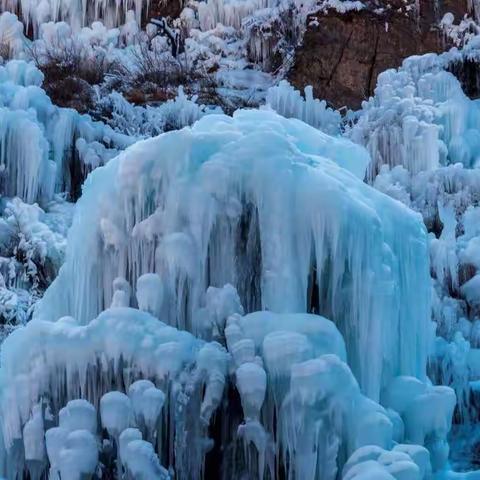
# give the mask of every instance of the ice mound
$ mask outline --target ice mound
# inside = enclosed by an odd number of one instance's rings
[[[201,335],[205,321],[200,314],[208,287],[235,286],[246,313],[265,308],[277,312],[317,312],[334,321],[344,336],[351,366],[365,392],[377,399],[383,382],[393,375],[406,374],[424,378],[430,332],[429,313],[429,281],[426,234],[419,218],[404,207],[367,186],[347,168],[362,178],[369,159],[365,151],[348,141],[327,136],[297,120],[288,120],[270,111],[239,111],[232,117],[212,115],[183,130],[138,143],[89,177],[70,233],[66,262],[35,314],[46,321],[70,315],[83,324],[95,317],[113,301],[113,279],[123,276],[135,291],[138,277],[155,272],[162,305],[139,296],[141,307],[154,310],[172,325]]]
[[[342,480],[419,480],[431,478],[430,456],[428,451],[424,448],[417,445],[398,444],[390,451],[386,451],[379,447],[370,446],[366,446],[359,449],[350,457],[343,469]]]

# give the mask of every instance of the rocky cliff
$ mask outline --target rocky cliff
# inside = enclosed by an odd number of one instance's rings
[[[421,0],[414,3],[399,1],[382,2],[382,5],[369,5],[360,10],[353,10],[343,13],[331,8],[309,16],[302,46],[297,50],[294,64],[289,74],[290,82],[300,88],[309,84],[313,85],[315,95],[328,101],[336,108],[347,106],[353,108],[359,107],[363,99],[367,98],[372,94],[378,74],[386,69],[399,66],[404,58],[411,55],[442,51],[451,46],[449,39],[444,35],[439,27],[440,20],[447,11],[453,13],[457,22],[470,10],[465,0],[451,0],[439,2]]]

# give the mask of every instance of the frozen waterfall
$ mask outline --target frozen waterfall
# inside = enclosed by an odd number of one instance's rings
[[[164,298],[160,314],[171,324],[205,338],[211,336],[199,312],[208,286],[234,285],[247,312],[263,309],[279,312],[316,312],[335,320],[345,338],[353,369],[365,392],[378,400],[381,386],[397,373],[424,377],[431,329],[429,318],[429,289],[426,234],[418,216],[373,190],[338,165],[353,169],[361,178],[368,159],[366,152],[350,143],[327,136],[295,120],[287,120],[271,112],[242,111],[232,117],[210,116],[193,127],[139,143],[89,177],[69,239],[66,263],[39,306],[36,317],[51,320],[70,314],[84,325],[111,304],[113,279],[124,276],[135,290],[138,277],[145,273],[158,273]]]
[[[449,454],[448,434],[457,399],[452,388],[432,385],[427,377],[427,358],[433,348],[434,330],[431,318],[428,237],[420,215],[362,182],[370,159],[364,148],[267,109],[236,112],[233,116],[208,115],[190,127],[136,143],[88,175],[69,234],[65,265],[36,308],[33,320],[7,337],[1,352],[0,397],[3,446],[0,450],[0,474],[13,479],[27,472],[33,478],[79,478],[107,474],[126,479],[284,478],[308,480],[360,479],[366,470],[386,478],[426,480],[446,468]]]

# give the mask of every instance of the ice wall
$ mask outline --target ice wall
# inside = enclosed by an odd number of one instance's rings
[[[246,20],[247,23],[252,20],[248,17],[254,16],[258,12],[265,13],[265,9],[274,9],[288,6],[292,4],[307,9],[313,2],[301,2],[296,0],[292,3],[282,0],[208,0],[204,2],[197,2],[196,6],[201,29],[206,31],[215,28],[217,24],[221,24],[239,29],[242,27],[242,23]]]
[[[208,116],[189,128],[139,143],[89,177],[69,239],[68,257],[59,277],[40,304],[36,316],[49,321],[70,314],[84,325],[113,301],[112,281],[119,276],[126,278],[135,290],[139,275],[155,272],[161,277],[163,296],[161,311],[170,324],[210,338],[197,311],[202,307],[208,286],[234,285],[247,312],[263,308],[277,312],[318,312],[335,321],[345,338],[353,370],[365,392],[377,399],[384,381],[396,374],[412,374],[424,378],[429,335],[429,282],[425,232],[418,217],[364,184],[339,164],[363,177],[368,158],[364,150],[348,142],[325,135],[296,120],[288,120],[268,111],[239,111],[232,117]]]
[[[441,55],[432,54],[406,59],[399,70],[384,72],[380,77],[375,94],[358,113],[358,122],[347,134],[356,141],[367,146],[374,158],[366,179],[378,189],[420,213],[429,232],[429,247],[433,288],[432,317],[435,323],[436,335],[435,347],[429,362],[429,376],[435,384],[451,386],[456,391],[457,401],[454,418],[451,460],[456,469],[471,469],[478,443],[478,407],[480,398],[477,387],[480,373],[478,355],[478,245],[477,212],[480,195],[478,164],[479,153],[478,114],[478,101],[467,98],[461,86],[472,92],[474,76],[467,78],[461,74],[463,66],[469,67],[479,59],[479,38],[473,38],[463,50],[454,49]],[[458,80],[444,70],[460,73]]]
[[[334,480],[343,468],[343,479],[361,470],[371,474],[377,470],[389,472],[398,480],[427,480],[445,468],[448,455],[447,437],[456,400],[452,388],[434,387],[415,378],[403,376],[392,378],[382,391],[382,406],[364,395],[346,362],[348,347],[334,323],[315,314],[276,314],[265,310],[244,315],[236,291],[231,285],[208,289],[205,313],[217,325],[219,342],[205,342],[169,326],[148,313],[121,305],[129,302],[131,290],[126,280],[119,278],[114,281],[115,292],[111,307],[84,327],[68,316],[53,322],[34,320],[8,337],[2,348],[0,379],[0,398],[3,441],[0,451],[0,473],[10,479],[27,472],[40,476],[48,470],[51,478],[80,478],[83,473],[97,478],[158,479],[175,478],[184,479],[219,478],[291,478],[297,480]],[[139,307],[161,313],[153,302],[159,290],[160,276],[148,273],[138,279],[136,297]]]
[[[143,17],[148,12],[149,2],[141,0],[124,0],[90,1],[70,0],[60,3],[50,0],[2,0],[2,11],[8,11],[22,16],[23,21],[27,27],[32,26],[37,33],[40,24],[52,21],[67,21],[75,30],[90,24],[96,20],[101,20],[109,27],[118,27],[125,22],[126,15],[129,10],[134,11],[136,21],[139,25]],[[181,2],[186,4],[190,3],[198,12],[198,18],[202,30],[209,30],[214,28],[220,23],[226,26],[232,26],[239,30],[244,19],[264,8],[276,8],[289,3],[283,0],[209,0],[205,1]],[[294,2],[306,10],[308,10],[308,6],[301,2]]]

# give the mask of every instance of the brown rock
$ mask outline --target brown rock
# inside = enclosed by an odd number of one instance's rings
[[[148,19],[165,17],[176,18],[179,16],[183,8],[183,0],[151,0],[149,10],[147,15]]]
[[[446,11],[452,11],[458,21],[462,17],[461,13],[468,11],[465,0],[448,0],[439,7],[432,1],[421,1],[418,15],[415,5],[396,0],[397,5],[391,2],[381,12],[370,7],[360,11],[353,11],[341,14],[333,10],[309,16],[307,23],[308,27],[302,45],[296,52],[295,63],[288,76],[292,84],[301,89],[307,85],[312,85],[316,96],[327,100],[336,108],[344,106],[357,109],[363,100],[369,97],[373,92],[378,74],[386,69],[398,67],[404,58],[411,55],[442,51],[450,46],[438,26],[438,22]]]

